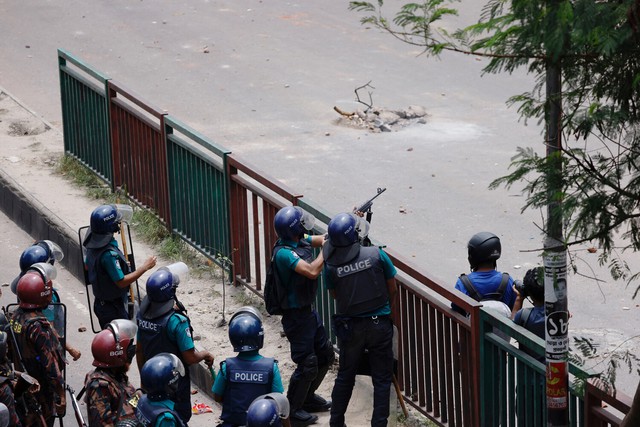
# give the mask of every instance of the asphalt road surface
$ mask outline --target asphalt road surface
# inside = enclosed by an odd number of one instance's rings
[[[377,187],[387,187],[387,192],[375,201],[371,235],[409,258],[444,283],[453,284],[459,273],[467,271],[466,242],[476,231],[489,230],[501,236],[504,252],[498,267],[521,279],[526,269],[539,263],[541,212],[520,212],[525,198],[518,187],[488,191],[487,186],[494,179],[507,173],[510,160],[519,145],[542,151],[541,128],[534,122],[520,123],[516,110],[504,106],[509,96],[530,90],[534,78],[525,74],[480,76],[485,59],[447,53],[439,60],[420,55],[420,50],[359,24],[359,15],[348,11],[347,0],[324,0],[320,2],[270,2],[258,0],[210,1],[79,1],[52,2],[0,0],[0,58],[0,84],[56,126],[61,125],[56,49],[62,47],[227,148],[314,201],[332,214],[347,210],[371,196]],[[611,281],[592,254],[576,252],[580,273],[599,276],[605,283],[573,275],[569,281],[571,333],[584,334],[603,340],[605,349],[622,344],[638,349],[637,327],[640,311],[631,296],[635,288]],[[420,104],[430,113],[426,125],[417,125],[401,131],[376,134],[335,125],[334,105],[348,111],[363,107],[355,102],[354,89],[371,81],[373,106],[399,108]],[[460,2],[460,22],[471,23],[483,2],[477,0]],[[633,392],[638,377],[626,375],[626,391]]]
[[[84,285],[77,280],[65,269],[57,263],[57,278],[53,283],[60,295],[61,301],[67,306],[67,330],[68,342],[81,351],[82,355],[77,362],[68,357],[69,363],[66,370],[66,379],[68,384],[78,393],[83,386],[86,373],[93,369],[92,363],[93,359],[90,348],[94,335],[91,329]],[[0,305],[5,306],[16,302],[15,297],[8,285],[19,272],[19,257],[23,250],[33,242],[33,238],[15,226],[16,225],[0,211],[0,271],[2,271]],[[201,402],[213,407],[214,413],[210,413],[193,416],[189,425],[198,427],[211,426],[216,424],[219,412],[212,400],[199,390],[192,398],[192,403]],[[69,426],[77,425],[67,393],[67,415],[63,418],[64,425]],[[134,386],[139,387],[139,376],[135,359],[129,372],[130,381]],[[86,421],[86,405],[81,401],[81,407]],[[86,332],[78,332],[80,327],[86,327]]]

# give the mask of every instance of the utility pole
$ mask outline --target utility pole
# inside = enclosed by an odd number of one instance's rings
[[[568,358],[569,353],[567,287],[567,251],[564,243],[562,213],[562,178],[563,174],[561,153],[562,135],[561,129],[562,113],[562,83],[561,54],[547,47],[545,124],[546,153],[550,168],[546,177],[548,186],[547,203],[547,219],[543,258],[545,274],[545,314],[546,324],[545,331],[547,425],[551,427],[562,427],[569,426],[569,403]],[[558,0],[548,0],[547,4],[550,9],[550,15],[554,16],[557,10]],[[552,21],[547,25],[553,25]]]

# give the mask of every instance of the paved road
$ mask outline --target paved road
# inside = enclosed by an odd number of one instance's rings
[[[321,2],[211,1],[79,1],[52,2],[0,0],[0,28],[4,29],[0,44],[0,83],[50,122],[61,125],[56,56],[56,48],[64,48],[143,96],[313,200],[333,214],[366,199],[380,185],[389,190],[375,202],[372,235],[407,256],[446,284],[467,269],[465,244],[470,236],[483,228],[501,236],[505,252],[499,266],[518,277],[539,260],[533,249],[541,247],[541,212],[519,213],[524,200],[519,189],[486,191],[489,182],[505,173],[517,145],[542,148],[539,125],[519,123],[516,111],[505,107],[507,97],[530,89],[533,79],[523,74],[479,77],[485,59],[445,54],[440,61],[427,59],[416,49],[359,24],[357,14],[348,11],[346,0],[325,0]],[[613,344],[635,335],[640,313],[631,291],[616,283],[601,283],[576,276],[569,279],[573,333],[590,334]],[[334,104],[351,111],[355,109],[353,89],[371,80],[374,105],[392,108],[421,105],[430,113],[428,124],[393,133],[374,134],[335,126]],[[576,265],[586,274],[594,272],[607,279],[595,256],[579,251]],[[469,22],[483,1],[464,1],[461,20]],[[628,390],[633,391],[638,378],[630,378]]]
[[[91,331],[86,299],[86,294],[82,293],[84,286],[65,269],[58,264],[55,286],[68,310],[68,341],[82,352],[82,357],[75,362],[70,359],[67,371],[67,381],[77,393],[83,386],[85,374],[94,368],[91,365],[93,361],[90,346],[94,335]],[[20,254],[34,239],[18,228],[0,211],[0,270],[3,274],[0,279],[2,294],[0,305],[5,306],[16,301],[8,286],[19,270],[18,263]],[[219,412],[212,400],[199,391],[191,400],[205,403],[214,409],[215,413],[193,416],[190,426],[204,427],[211,426],[216,423]],[[129,373],[132,384],[139,387],[139,377],[137,368],[134,360],[132,368]],[[65,426],[75,426],[75,420],[70,403],[64,421]],[[81,326],[87,327],[87,332],[77,332]],[[82,408],[86,419],[85,403],[81,402]]]

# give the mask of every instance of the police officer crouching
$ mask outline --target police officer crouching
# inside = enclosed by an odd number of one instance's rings
[[[248,408],[246,418],[246,427],[290,427],[289,417],[290,407],[287,397],[280,393],[269,393],[269,394],[257,397]]]
[[[237,357],[228,358],[220,364],[220,370],[212,389],[215,401],[223,403],[221,417],[222,422],[217,427],[233,427],[246,425],[247,419],[247,410],[253,400],[259,396],[272,392],[283,393],[284,390],[276,359],[266,358],[259,354],[264,342],[264,332],[261,315],[254,307],[246,306],[241,308],[234,314],[229,323],[229,338],[234,350],[238,353]]]
[[[332,393],[330,427],[341,427],[345,426],[345,414],[351,395],[359,365],[367,352],[374,390],[371,427],[386,426],[389,412],[390,389],[393,377],[393,342],[392,305],[397,291],[395,279],[396,270],[387,254],[380,248],[362,246],[360,242],[368,233],[369,223],[355,214],[343,213],[335,216],[328,225],[328,241],[323,245],[325,277],[327,287],[336,301],[336,314],[332,320],[339,347],[339,369]]]
[[[174,411],[176,394],[181,380],[185,375],[185,367],[176,355],[167,353],[161,353],[146,361],[140,373],[142,386],[146,394],[139,399],[136,411],[136,416],[139,422],[145,427],[180,427],[185,426],[179,414]]]
[[[176,355],[185,367],[185,374],[179,378],[175,401],[175,410],[186,425],[192,416],[191,405],[191,384],[188,366],[203,361],[210,367],[214,364],[214,356],[207,351],[196,351],[192,335],[192,328],[184,307],[178,300],[176,296],[176,290],[179,284],[186,281],[188,276],[188,267],[182,261],[162,268],[151,274],[146,283],[146,295],[141,304],[137,319],[138,323],[138,344],[136,357],[139,368],[141,371],[146,361],[161,353],[170,353]]]
[[[95,427],[114,424],[118,421],[135,419],[134,408],[130,402],[136,393],[135,387],[129,382],[127,373],[135,353],[136,346],[134,341],[136,336],[137,327],[134,322],[126,319],[116,319],[106,325],[105,329],[96,334],[91,345],[91,349],[94,359],[93,364],[96,368],[85,376],[86,401],[87,406],[89,427]]]

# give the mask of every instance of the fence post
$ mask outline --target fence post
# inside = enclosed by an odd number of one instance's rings
[[[483,425],[484,405],[482,405],[482,400],[484,395],[483,382],[483,372],[481,368],[481,362],[484,358],[482,323],[480,317],[480,306],[477,305],[472,307],[470,314],[471,340],[472,363],[471,384],[474,398],[473,401],[473,414],[472,418],[474,426],[479,427]]]

